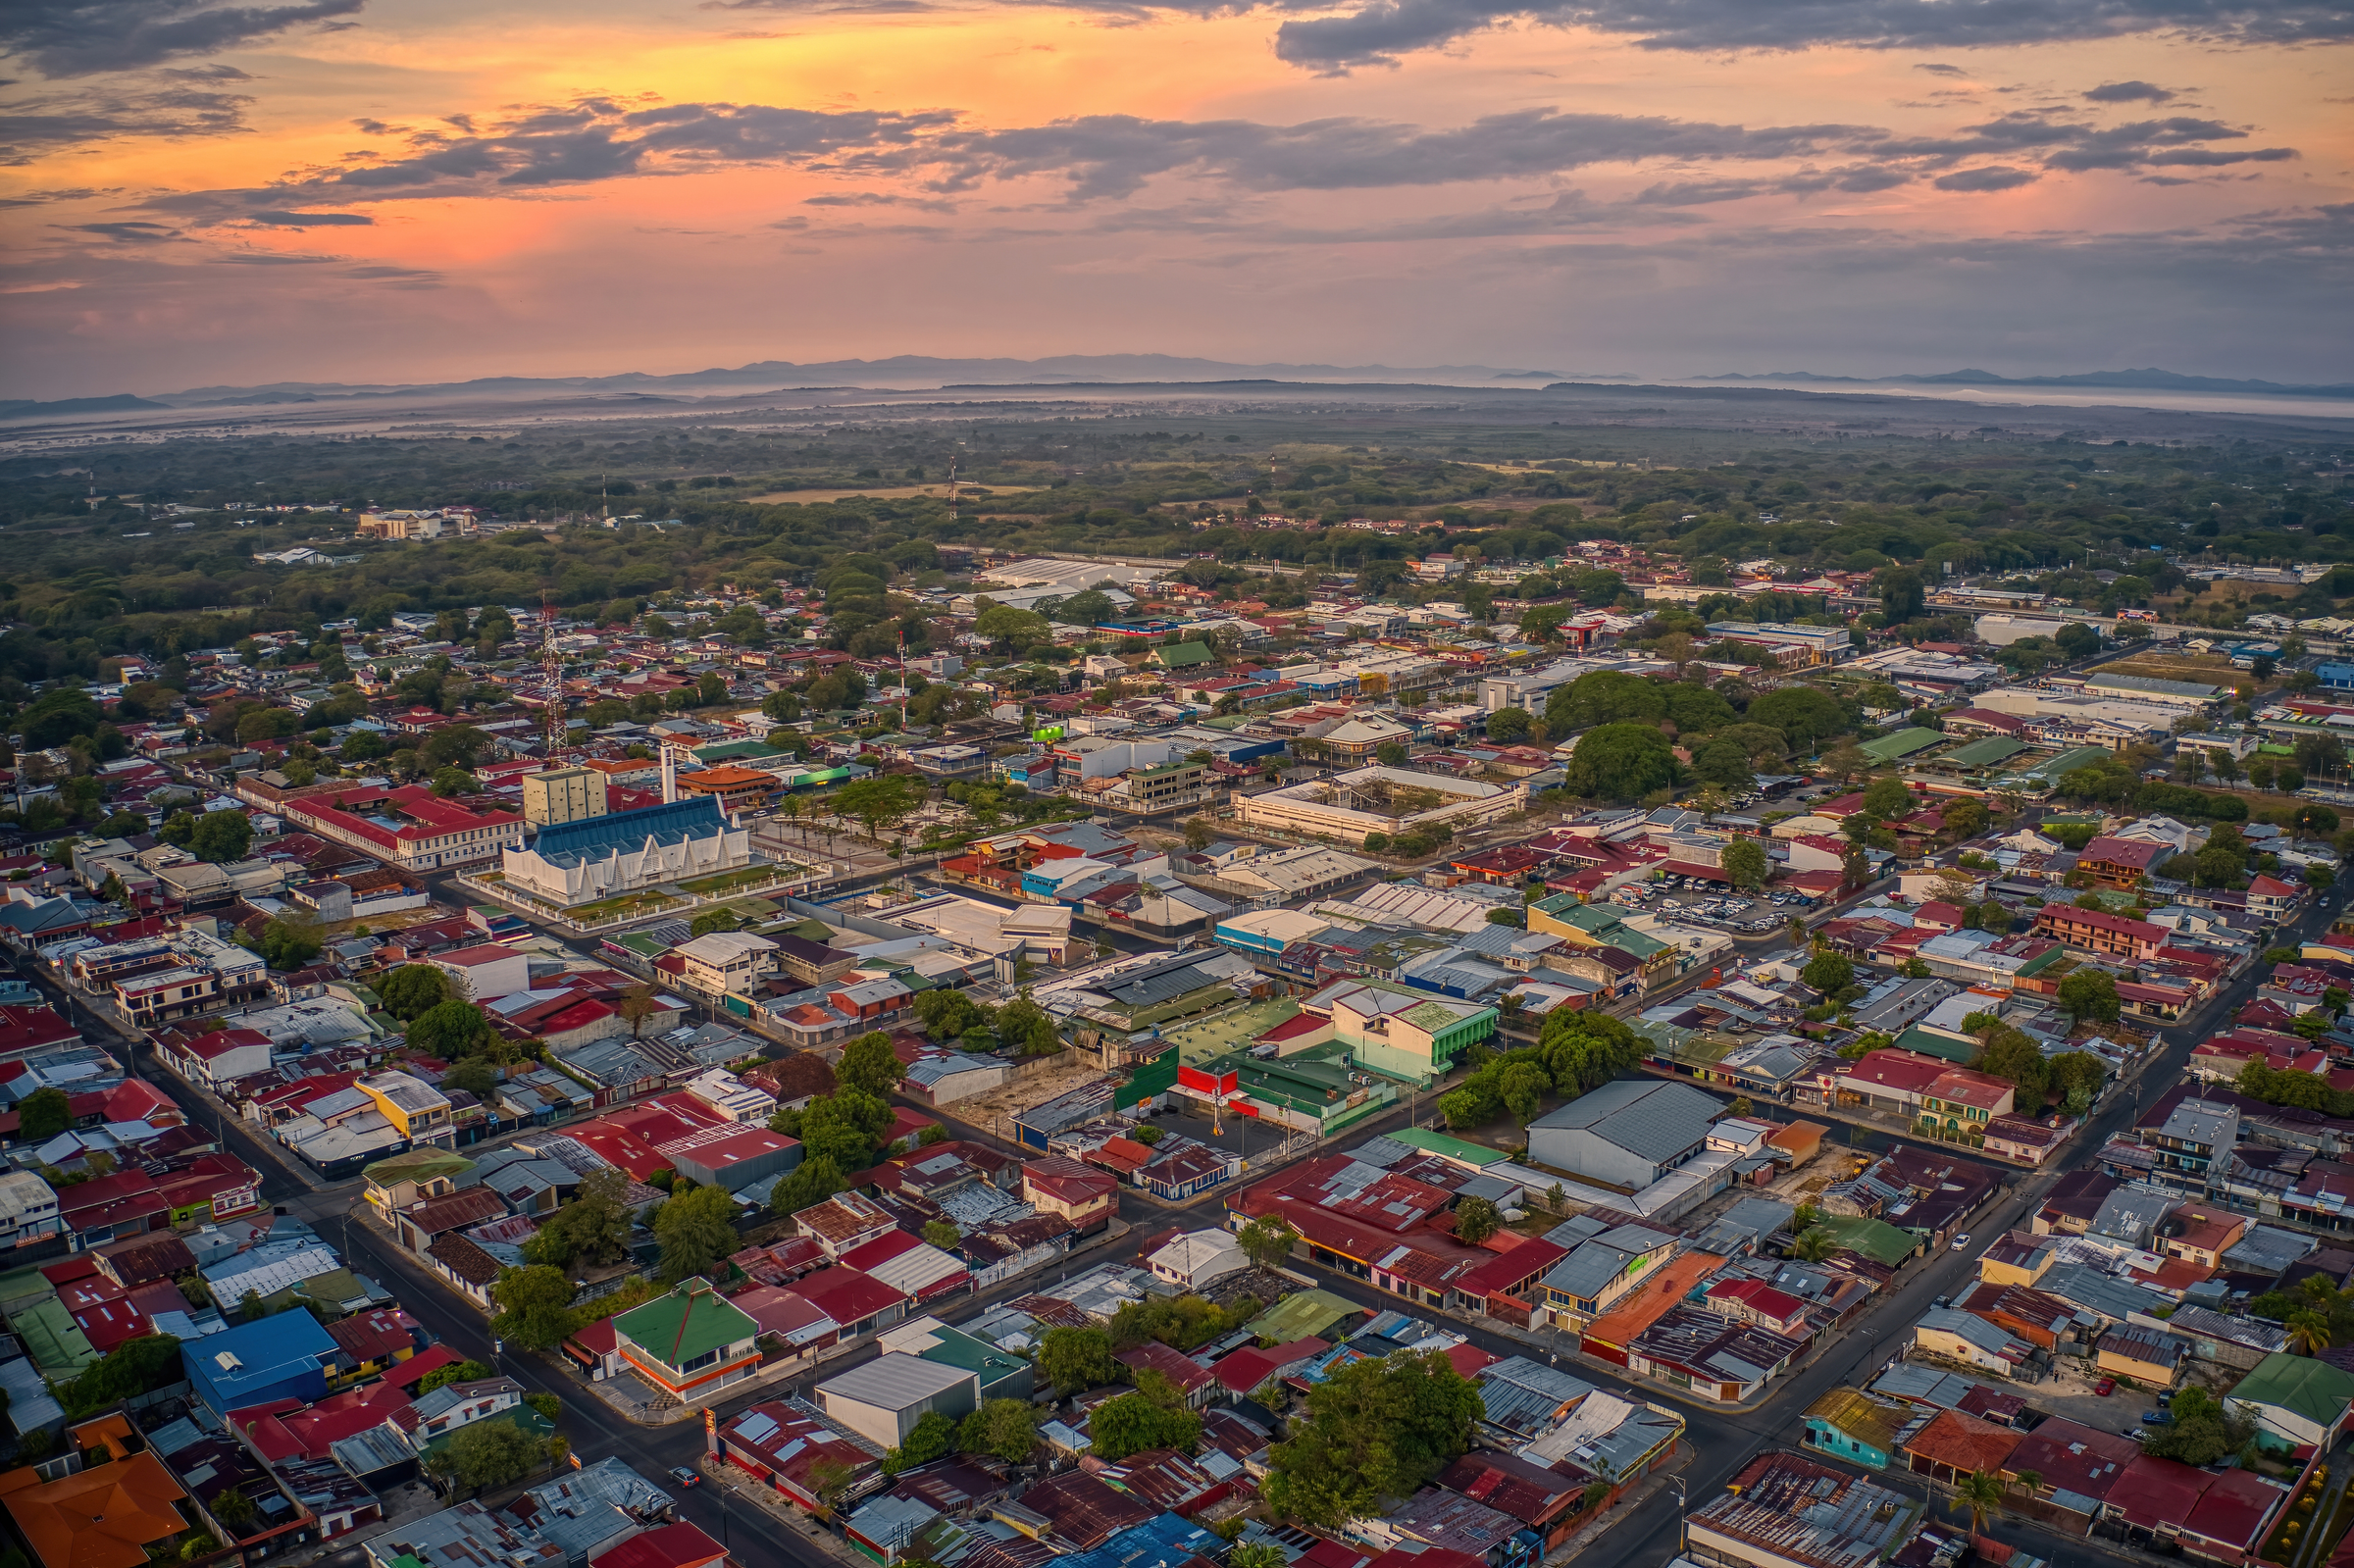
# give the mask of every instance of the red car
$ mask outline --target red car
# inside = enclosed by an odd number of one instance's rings
[[[2110,1378],[2102,1378],[2094,1384],[2093,1391],[2096,1395],[2107,1396],[2113,1392],[2116,1387],[2115,1380]]]

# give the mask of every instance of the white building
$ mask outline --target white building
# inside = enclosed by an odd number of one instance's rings
[[[754,979],[774,965],[770,955],[778,950],[778,943],[768,938],[744,933],[714,933],[691,940],[672,949],[685,963],[684,980],[690,986],[714,994],[748,992]]]
[[[1190,1291],[1218,1279],[1250,1267],[1250,1260],[1233,1238],[1223,1231],[1207,1230],[1179,1236],[1146,1259],[1153,1275],[1159,1280]]]
[[[723,814],[715,798],[699,797],[545,827],[528,847],[503,849],[500,866],[506,880],[525,892],[560,906],[570,906],[681,880],[707,876],[751,864],[750,833]]]
[[[1240,798],[1240,817],[1244,823],[1323,836],[1361,846],[1368,835],[1407,835],[1426,825],[1445,822],[1458,830],[1469,825],[1503,819],[1526,808],[1528,793],[1526,784],[1498,784],[1387,767],[1368,767],[1323,780]],[[1422,811],[1397,816],[1375,808],[1396,791],[1425,791],[1441,803]]]

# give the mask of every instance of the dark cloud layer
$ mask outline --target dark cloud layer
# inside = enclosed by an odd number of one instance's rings
[[[1802,4],[1771,4],[1754,0],[1596,0],[1551,5],[1514,0],[1365,0],[1344,16],[1289,19],[1277,28],[1277,54],[1287,62],[1326,72],[1394,63],[1402,54],[1437,47],[1508,22],[1589,27],[1633,38],[1646,48],[1702,51],[1780,51],[1821,46],[1883,48],[1962,48],[2089,40],[2159,31],[2232,43],[2304,43],[2354,39],[2354,7],[2334,0],[2290,0],[2271,5],[2245,0],[1817,0]],[[1279,9],[1309,10],[1308,0],[1284,0]]]
[[[2171,101],[2176,96],[2175,92],[2145,81],[2129,80],[2104,84],[2086,91],[2081,96],[2087,101],[2110,104],[2139,102],[2162,103]]]
[[[148,209],[198,222],[298,228],[368,223],[363,215],[323,209],[403,198],[532,194],[626,177],[673,175],[731,165],[782,166],[921,185],[923,192],[870,189],[814,196],[808,206],[954,209],[945,198],[1000,180],[1061,179],[1067,202],[1124,201],[1160,177],[1190,178],[1248,193],[1393,189],[1557,177],[1600,166],[1673,165],[1673,172],[1626,204],[1657,209],[1703,206],[1766,194],[1866,193],[1925,179],[1950,192],[2011,189],[2051,173],[2226,167],[2294,158],[2294,148],[2250,146],[2248,131],[2216,120],[2172,116],[2104,126],[2064,113],[2016,111],[1934,136],[1899,137],[1879,126],[1829,124],[1758,127],[1649,117],[1521,110],[1444,129],[1349,117],[1279,126],[1241,120],[1187,122],[1101,115],[1004,129],[968,126],[951,112],[820,112],[730,103],[636,107],[605,98],[528,108],[486,129],[381,127],[405,139],[398,153],[354,152],[343,167],[304,171],[262,190],[192,192],[151,199]],[[1792,165],[1772,174],[1736,172],[1764,164]]]
[[[243,111],[252,101],[249,96],[179,85],[142,89],[128,84],[120,90],[71,91],[21,100],[0,109],[0,163],[22,164],[54,149],[94,141],[127,136],[173,138],[232,133],[243,129]]]
[[[290,5],[206,6],[199,0],[13,0],[0,10],[0,51],[21,58],[45,76],[56,78],[148,68],[169,60],[208,54],[268,38],[297,26],[346,17],[362,9],[366,0],[310,0]]]

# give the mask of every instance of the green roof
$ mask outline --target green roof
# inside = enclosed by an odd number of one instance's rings
[[[100,1357],[62,1300],[53,1293],[47,1300],[12,1312],[8,1324],[21,1339],[27,1356],[45,1373],[56,1379],[72,1378]]]
[[[2227,1398],[2277,1406],[2326,1427],[2335,1424],[2354,1400],[2354,1375],[2319,1359],[2274,1352],[2232,1390]]]
[[[777,754],[782,749],[764,740],[741,739],[710,744],[693,750],[692,755],[698,762],[707,763]]]
[[[1861,743],[1860,749],[1876,761],[1889,762],[1921,750],[1942,741],[1946,738],[1941,733],[1919,728],[1908,728]]]
[[[1894,1041],[1895,1047],[1963,1064],[1972,1061],[1979,1053],[1980,1046],[1975,1041],[1966,1042],[1935,1034],[1915,1025],[1907,1028]]]
[[[1919,1250],[1922,1244],[1919,1237],[1878,1220],[1861,1216],[1836,1216],[1824,1215],[1816,1223],[1834,1234],[1840,1245],[1885,1266],[1894,1267]]]
[[[1510,1156],[1504,1151],[1473,1143],[1442,1134],[1419,1129],[1410,1128],[1383,1135],[1391,1140],[1458,1162],[1480,1167],[1509,1161]]]
[[[1467,1021],[1472,1015],[1461,1014],[1440,1002],[1425,1002],[1400,1016],[1403,1021],[1435,1035],[1456,1024]]]
[[[923,1359],[982,1374],[984,1385],[994,1384],[1006,1375],[1020,1369],[1024,1363],[978,1339],[953,1328],[944,1326],[928,1331],[935,1341],[917,1353]]]
[[[1959,748],[1938,760],[1967,768],[1983,768],[2004,761],[2027,748],[2024,742],[2006,736],[1985,737]]]
[[[1254,1337],[1289,1343],[1305,1338],[1319,1337],[1338,1324],[1369,1310],[1319,1289],[1292,1294],[1244,1328]]]
[[[677,1368],[698,1356],[758,1336],[758,1326],[752,1318],[716,1293],[706,1281],[696,1277],[682,1283],[666,1295],[615,1317],[615,1331],[669,1367]]]
[[[1299,1015],[1302,1010],[1296,998],[1284,997],[1252,1002],[1241,1002],[1162,1030],[1162,1038],[1182,1061],[1197,1061],[1223,1053]]]
[[[1189,667],[1209,662],[1212,656],[1206,645],[1197,642],[1185,642],[1156,649],[1153,656],[1162,668]]]

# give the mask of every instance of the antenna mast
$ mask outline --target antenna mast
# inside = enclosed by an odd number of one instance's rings
[[[545,712],[547,731],[547,758],[552,763],[565,738],[565,704],[562,686],[562,658],[555,644],[556,595],[551,587],[542,590],[541,624],[542,630],[541,660],[548,690]]]

